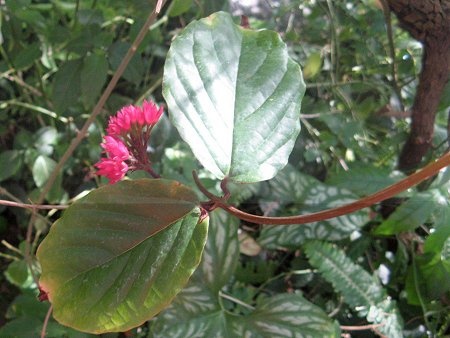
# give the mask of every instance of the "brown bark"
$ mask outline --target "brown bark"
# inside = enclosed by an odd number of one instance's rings
[[[409,137],[402,150],[399,160],[399,169],[406,172],[415,169],[421,162],[423,157],[431,147],[434,130],[434,123],[437,108],[445,86],[449,78],[450,64],[450,0],[387,0],[390,8],[397,16],[401,26],[409,32],[414,38],[423,43],[424,49],[421,72],[414,102],[411,111],[411,129]]]

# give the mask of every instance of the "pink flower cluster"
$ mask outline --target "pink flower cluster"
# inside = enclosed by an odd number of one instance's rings
[[[108,178],[111,185],[121,180],[129,170],[135,170],[139,169],[146,170],[154,176],[147,153],[147,146],[151,131],[153,127],[158,121],[163,113],[163,109],[156,106],[153,102],[144,101],[142,107],[131,105],[124,107],[114,116],[110,117],[107,128],[107,134],[103,139],[102,147],[107,157],[100,160],[95,166],[98,169],[97,174]]]
[[[116,116],[110,117],[107,129],[107,133],[112,136],[119,136],[128,133],[134,126],[138,127],[142,127],[146,125],[151,126],[157,123],[163,112],[163,108],[158,108],[153,102],[149,102],[144,100],[141,107],[130,105],[123,108],[118,112]]]

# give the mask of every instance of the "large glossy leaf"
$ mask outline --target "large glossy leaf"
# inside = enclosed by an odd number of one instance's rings
[[[231,17],[226,13],[218,12],[205,19],[191,23],[173,42],[166,61],[164,73],[163,93],[168,105],[170,117],[182,137],[190,146],[201,163],[218,178],[230,177],[233,181],[246,182],[256,182],[272,178],[286,163],[300,129],[299,117],[301,100],[305,89],[300,67],[289,58],[286,47],[277,33],[265,30],[257,31],[242,28],[234,24]]]
[[[199,263],[207,233],[207,219],[199,224],[200,209],[196,206],[198,202],[194,191],[174,181],[141,179],[132,181],[124,181],[95,190],[66,210],[62,218],[53,225],[50,232],[39,247],[37,256],[42,267],[41,284],[54,307],[54,317],[60,322],[77,330],[95,333],[111,331],[123,331],[141,324],[162,310],[183,287]]]
[[[357,196],[345,189],[327,185],[310,176],[302,174],[297,170],[291,166],[287,166],[284,170],[277,175],[274,179],[269,182],[271,188],[270,201],[280,206],[286,206],[282,210],[287,210],[292,214],[309,213],[339,206],[352,202],[357,199]],[[364,210],[323,221],[299,225],[273,226],[268,226],[263,228],[258,241],[267,248],[287,247],[292,248],[296,248],[309,239],[315,239],[338,240],[347,237],[353,232],[361,228],[368,220],[368,212]]]
[[[213,296],[210,291],[197,284],[192,284],[187,288],[183,290],[167,310],[160,314],[151,327],[150,337],[163,337],[182,338],[189,337],[234,338],[247,337],[251,338],[262,337],[340,337],[339,327],[328,317],[324,311],[297,294],[281,294],[261,301],[249,315],[232,315],[221,307],[217,297]]]
[[[311,241],[304,245],[305,251],[310,260],[311,265],[318,269],[324,278],[333,285],[334,289],[342,294],[346,303],[355,308],[371,322],[383,324],[377,329],[389,337],[403,337],[402,329],[403,325],[403,321],[395,304],[390,298],[377,279],[347,257],[344,252],[333,245],[328,243],[316,241]]]

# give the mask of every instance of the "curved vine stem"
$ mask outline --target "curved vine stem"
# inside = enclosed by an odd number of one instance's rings
[[[415,173],[410,175],[404,179],[385,188],[373,194],[343,206],[314,213],[302,215],[283,217],[268,217],[255,215],[244,212],[226,203],[224,198],[216,196],[208,191],[201,183],[196,173],[192,172],[195,182],[202,193],[206,196],[218,207],[237,217],[242,220],[257,224],[276,225],[302,224],[320,221],[348,214],[373,205],[396,195],[405,190],[418,184],[428,178],[436,174],[442,169],[450,165],[450,152],[448,152],[434,162],[429,164]]]

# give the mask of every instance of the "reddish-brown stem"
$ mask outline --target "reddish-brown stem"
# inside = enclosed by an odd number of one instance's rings
[[[43,326],[41,332],[41,338],[45,338],[46,334],[46,332],[49,320],[53,309],[52,305],[51,305],[48,310],[46,316],[44,320]]]
[[[228,177],[226,177],[221,181],[220,186],[224,194],[222,198],[224,200],[228,200],[231,194],[229,190],[227,185],[228,183]]]
[[[442,169],[450,165],[450,151],[434,162],[429,164],[420,170],[404,179],[373,194],[346,205],[339,207],[305,215],[301,215],[284,217],[268,217],[255,215],[244,212],[226,203],[224,199],[210,193],[201,183],[195,172],[193,173],[194,179],[199,189],[203,193],[218,207],[237,217],[242,220],[258,224],[274,225],[302,224],[320,221],[348,214],[373,205],[382,201],[388,199],[436,174]]]
[[[161,176],[159,174],[154,171],[150,164],[148,164],[148,166],[145,170],[154,178],[161,178]]]

